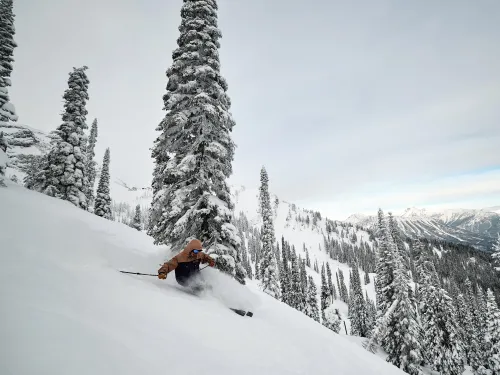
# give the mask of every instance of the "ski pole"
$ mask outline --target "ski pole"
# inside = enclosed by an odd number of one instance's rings
[[[119,271],[122,273],[138,275],[149,276],[153,276],[157,277],[159,275],[157,274],[150,274],[134,272],[123,271]]]

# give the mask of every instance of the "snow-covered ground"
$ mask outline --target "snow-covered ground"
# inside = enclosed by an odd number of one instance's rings
[[[62,374],[149,374],[157,373],[180,374],[341,374],[404,374],[395,367],[285,305],[258,291],[253,283],[244,288],[213,269],[204,270],[207,279],[215,284],[214,292],[199,299],[182,291],[171,276],[166,280],[121,274],[118,269],[154,273],[168,254],[168,249],[154,246],[150,237],[120,223],[106,220],[74,207],[69,203],[27,190],[8,181],[8,187],[0,190],[0,288],[2,302],[0,306],[0,373],[5,375]],[[255,317],[242,317],[227,309],[229,305],[254,309]]]

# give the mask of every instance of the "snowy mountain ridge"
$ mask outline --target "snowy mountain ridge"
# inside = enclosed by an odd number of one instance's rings
[[[400,229],[405,235],[412,238],[417,237],[433,238],[445,240],[452,242],[465,243],[469,244],[481,250],[489,250],[493,242],[497,237],[500,232],[500,213],[495,211],[495,207],[479,209],[455,209],[431,210],[412,207],[406,209],[401,215],[394,215]],[[348,217],[346,221],[359,226],[375,230],[377,218],[375,215],[371,215],[355,214]]]

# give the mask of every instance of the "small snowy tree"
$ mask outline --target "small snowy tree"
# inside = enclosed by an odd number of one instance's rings
[[[29,155],[26,164],[26,175],[23,180],[24,186],[28,189],[36,191],[41,192],[45,183],[45,172],[48,167],[48,154],[42,154],[40,155]]]
[[[276,260],[273,248],[275,242],[275,238],[273,222],[273,216],[268,187],[268,183],[269,181],[267,172],[263,166],[261,172],[261,181],[259,201],[260,201],[260,210],[263,222],[261,231],[262,255],[259,268],[262,276],[260,283],[261,289],[279,300],[280,290]]]
[[[141,209],[139,203],[136,207],[135,212],[135,214],[132,223],[132,227],[140,232],[142,229]]]
[[[94,159],[95,155],[95,147],[97,139],[98,134],[98,130],[97,119],[94,119],[92,125],[88,142],[86,157],[87,156],[86,168],[86,172],[88,177],[88,185],[86,194],[87,196],[89,209],[93,205],[94,199],[94,188],[96,177],[96,166],[97,164]]]
[[[317,294],[317,289],[312,276],[308,276],[308,287],[307,296],[306,315],[307,315],[318,322],[320,322],[320,317],[318,305]]]
[[[234,155],[235,145],[230,135],[235,123],[230,112],[231,101],[226,93],[228,86],[221,74],[218,48],[221,35],[217,22],[217,5],[215,0],[185,0],[181,10],[180,36],[177,40],[178,47],[172,54],[173,62],[167,73],[168,78],[167,91],[163,98],[166,116],[156,129],[161,133],[154,143],[152,155],[155,161],[152,185],[153,193],[148,230],[148,234],[154,238],[155,243],[171,245],[175,249],[181,249],[191,238],[199,238],[202,242],[212,244],[208,253],[216,260],[216,268],[233,276],[243,284],[245,271],[238,261],[237,248],[242,243],[233,224],[233,205],[227,180],[232,173],[232,162]]]
[[[43,192],[48,195],[61,199],[70,201],[74,205],[83,209],[87,209],[87,198],[85,194],[88,182],[85,173],[86,156],[85,151],[87,141],[84,131],[87,127],[86,122],[86,102],[89,98],[87,93],[89,81],[85,73],[87,66],[76,68],[69,74],[68,87],[63,96],[65,110],[62,116],[63,122],[52,135],[52,148],[48,156],[47,166],[45,173]]]
[[[339,333],[340,332],[341,324],[341,320],[336,309],[335,309],[333,304],[332,304],[323,311],[323,315],[322,324],[329,329],[335,332],[335,333]]]
[[[8,91],[8,87],[11,86],[11,81],[10,77],[12,72],[13,55],[14,50],[17,45],[14,40],[15,29],[14,25],[13,2],[12,0],[2,0],[0,3],[0,121],[17,121],[18,119],[14,105],[10,101]]]
[[[104,155],[102,169],[98,185],[95,201],[94,213],[98,216],[111,220],[111,202],[109,185],[110,181],[109,167],[110,161],[110,152],[109,148],[107,148]]]

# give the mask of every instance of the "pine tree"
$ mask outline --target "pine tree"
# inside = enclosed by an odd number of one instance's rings
[[[467,363],[471,364],[471,357],[474,357],[477,349],[477,344],[475,341],[475,336],[471,313],[470,309],[465,299],[464,295],[460,293],[457,297],[456,304],[457,319],[458,323],[460,340],[463,342],[464,346],[465,355],[467,359]]]
[[[306,265],[307,267],[311,267],[311,263],[308,250],[306,248]]]
[[[487,289],[487,324],[485,341],[486,341],[486,353],[487,362],[486,367],[492,371],[495,375],[500,373],[500,311],[496,302],[495,297],[491,289]]]
[[[402,261],[400,252],[390,233],[390,229],[385,220],[382,211],[379,209],[379,256],[377,260],[377,267],[380,272],[377,276],[381,281],[376,280],[377,303],[380,302],[376,323],[370,340],[366,346],[369,350],[373,350],[373,343],[379,343],[388,354],[387,360],[406,372],[417,375],[421,373],[420,366],[423,360],[421,340],[421,330],[417,318],[416,306],[410,295],[409,275]]]
[[[169,244],[175,249],[182,248],[190,239],[195,238],[211,245],[209,253],[216,261],[216,268],[235,277],[240,283],[244,283],[244,270],[237,260],[237,248],[241,242],[233,223],[233,205],[227,180],[231,176],[235,146],[230,135],[235,123],[230,112],[230,100],[227,94],[227,83],[220,73],[220,66],[218,49],[221,36],[217,23],[217,5],[215,0],[184,0],[181,12],[180,36],[177,40],[178,47],[172,54],[173,62],[167,73],[168,78],[167,91],[164,97],[166,116],[157,129],[161,133],[155,142],[152,153],[155,163],[152,186],[153,193],[148,232],[154,239],[155,244]]]
[[[15,16],[13,12],[13,0],[2,0],[0,3],[0,120],[5,122],[9,121],[16,122],[18,119],[14,105],[10,101],[8,91],[8,87],[11,86],[11,81],[10,77],[13,69],[13,56],[14,50],[17,45],[14,39],[15,32],[14,21]]]
[[[419,307],[423,331],[423,347],[426,351],[426,358],[428,363],[432,369],[439,372],[444,375],[454,375],[463,373],[463,358],[465,354],[463,348],[463,344],[460,339],[460,332],[457,321],[457,318],[452,301],[447,292],[443,289],[436,285],[435,269],[433,264],[424,258],[417,260],[417,271],[419,275],[420,284],[418,285]]]
[[[271,205],[268,187],[268,174],[264,167],[261,168],[261,182],[259,199],[260,203],[260,210],[263,222],[261,231],[262,253],[262,257],[260,260],[260,267],[259,267],[262,277],[260,285],[263,291],[278,299],[280,298],[280,289],[276,259],[273,248],[275,238]]]
[[[294,250],[291,253],[291,275],[290,294],[289,292],[290,298],[290,306],[300,311],[301,291],[300,266],[299,266],[297,256]]]
[[[91,129],[87,147],[87,151],[86,156],[87,156],[86,169],[86,173],[88,177],[88,185],[86,194],[89,208],[90,208],[94,201],[94,188],[96,176],[96,168],[97,164],[94,159],[95,155],[95,147],[97,139],[98,134],[97,119],[94,119]]]
[[[379,208],[378,215],[378,242],[379,240],[376,267],[376,273],[377,275],[375,285],[377,304],[377,315],[380,317],[385,314],[394,301],[393,297],[394,293],[393,281],[394,279],[394,265],[392,264],[391,253],[389,246],[389,235],[386,222],[382,210]]]
[[[329,288],[326,280],[325,269],[325,265],[323,264],[321,268],[321,288],[320,303],[322,316],[324,316],[325,311],[328,306],[330,305],[329,300]]]
[[[466,321],[464,322],[467,326],[460,326],[459,333],[462,329],[465,331],[463,335],[466,341],[464,342],[464,348],[466,355],[467,361],[473,369],[477,369],[481,364],[480,355],[481,346],[479,341],[480,337],[477,315],[477,304],[472,287],[472,283],[467,278],[464,284],[465,290],[465,299],[467,312],[466,313]]]
[[[354,335],[362,337],[368,337],[369,332],[368,321],[368,315],[366,303],[364,299],[363,293],[360,279],[359,270],[356,266],[352,273],[352,278],[350,284],[352,287],[352,291],[350,295],[351,310],[349,312],[351,319],[351,335]]]
[[[52,147],[49,153],[45,171],[43,193],[61,199],[70,201],[74,205],[83,209],[87,209],[87,198],[85,194],[88,183],[85,168],[87,162],[85,152],[87,141],[84,131],[87,127],[86,122],[86,102],[89,98],[87,93],[89,81],[85,73],[86,67],[76,68],[69,74],[68,87],[63,96],[65,110],[62,116],[63,123],[53,132],[51,141]]]
[[[291,282],[290,278],[291,274],[288,263],[288,259],[285,245],[282,245],[282,261],[280,275],[281,294],[282,300],[285,304],[291,305]]]
[[[334,285],[333,286],[331,267],[330,269],[329,262],[326,262],[326,275],[328,286],[329,291],[329,295],[330,303],[333,303],[333,300],[336,299],[336,293]]]
[[[401,238],[401,235],[397,226],[396,220],[390,211],[388,214],[388,222],[390,234],[395,245],[398,251],[401,258],[401,261],[406,270],[409,270],[409,261],[405,245]]]
[[[301,286],[299,296],[299,310],[306,313],[307,307],[308,284],[308,277],[306,271],[305,264],[305,260],[301,259],[300,255],[299,257],[300,275],[300,284]]]
[[[349,296],[345,282],[344,277],[342,270],[339,269],[339,278],[340,282],[339,286],[341,299],[343,302],[348,303],[349,301]]]
[[[101,173],[98,185],[97,190],[95,201],[94,213],[98,216],[111,220],[111,202],[109,186],[110,180],[109,168],[110,160],[110,151],[107,147],[103,160],[103,164]]]
[[[135,214],[132,223],[132,227],[137,230],[140,231],[142,230],[141,210],[140,204],[136,205]]]
[[[364,279],[365,285],[368,285],[370,283],[370,279],[369,274],[370,273],[366,272],[364,274]]]
[[[487,298],[481,286],[478,285],[478,289],[476,303],[477,308],[475,316],[476,330],[475,334],[477,338],[479,350],[478,351],[478,360],[479,368],[488,361],[486,356],[487,348],[486,337],[488,316],[487,311]]]
[[[373,301],[370,300],[368,296],[367,291],[365,297],[367,304],[367,314],[368,318],[367,321],[367,325],[369,333],[368,337],[371,337],[371,334],[373,329],[375,325],[376,315],[376,307]]]
[[[308,276],[307,302],[306,305],[306,315],[318,322],[320,322],[320,318],[318,306],[317,295],[317,289],[312,276]]]

